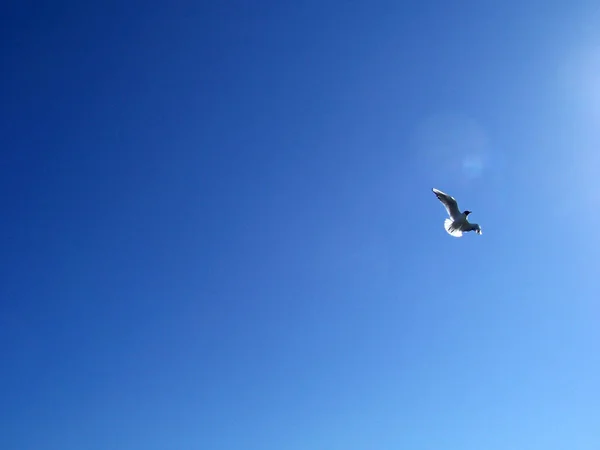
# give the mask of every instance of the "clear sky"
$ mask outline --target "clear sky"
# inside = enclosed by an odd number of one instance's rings
[[[1,14],[0,137],[0,346],[0,448],[9,450],[192,450],[360,450],[364,449],[467,450],[597,450],[600,446],[600,233],[600,9],[595,2],[448,1],[416,2],[166,2],[13,2]],[[444,232],[445,211],[431,191],[432,186],[454,195],[484,231],[455,239]]]

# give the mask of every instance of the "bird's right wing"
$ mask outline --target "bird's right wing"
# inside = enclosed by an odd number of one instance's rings
[[[475,223],[470,223],[468,229],[464,230],[467,231],[474,231],[478,234],[481,235],[482,233],[481,226]]]
[[[460,217],[461,213],[458,207],[457,201],[451,196],[437,189],[433,188],[432,190],[436,196],[442,203],[445,207],[450,217],[454,220]]]

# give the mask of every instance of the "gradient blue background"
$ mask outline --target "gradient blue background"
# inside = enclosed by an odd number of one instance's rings
[[[0,305],[0,449],[160,449],[305,450],[309,449],[590,450],[600,449],[600,272],[600,188],[600,9],[591,2],[316,2],[234,2],[18,3],[4,8],[1,16]],[[452,194],[484,230],[454,239],[443,231],[444,209],[431,192],[433,186]]]

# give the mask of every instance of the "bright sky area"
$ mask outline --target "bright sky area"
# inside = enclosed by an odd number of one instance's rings
[[[13,3],[1,13],[0,190],[2,194],[0,292],[0,448],[26,450],[192,450],[438,449],[451,450],[598,450],[600,446],[600,272],[600,187],[600,8],[597,2],[441,1],[423,2],[106,2]],[[431,192],[434,186],[454,196],[484,231],[457,239],[444,232],[445,209]]]

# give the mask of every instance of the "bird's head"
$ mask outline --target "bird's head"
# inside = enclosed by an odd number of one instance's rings
[[[466,210],[464,212],[465,217],[467,217],[470,213],[471,215],[472,211]]]

